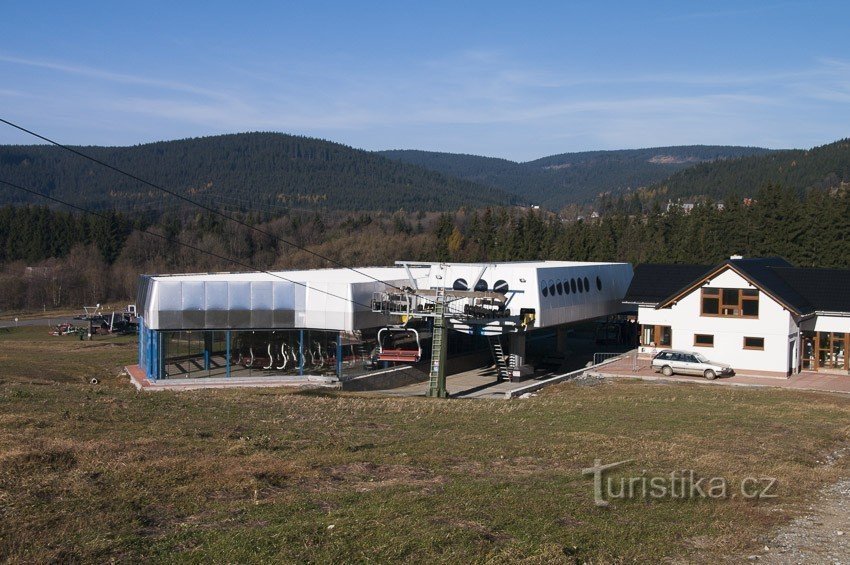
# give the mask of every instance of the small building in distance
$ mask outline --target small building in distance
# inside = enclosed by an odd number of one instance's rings
[[[637,306],[640,329],[640,352],[651,354],[662,349],[671,349],[699,351],[714,361],[730,363],[735,369],[764,371],[789,376],[803,370],[850,373],[850,270],[794,267],[782,258],[745,258],[734,256],[717,266],[644,264],[637,266],[624,302]]]

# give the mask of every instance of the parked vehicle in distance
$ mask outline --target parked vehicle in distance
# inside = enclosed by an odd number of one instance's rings
[[[730,365],[711,361],[701,354],[696,352],[673,350],[662,350],[653,357],[651,365],[656,372],[660,371],[666,376],[677,374],[699,375],[713,381],[718,375],[730,375],[735,374]]]

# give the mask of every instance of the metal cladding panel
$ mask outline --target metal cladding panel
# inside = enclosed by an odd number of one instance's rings
[[[272,328],[273,320],[272,312],[274,308],[272,281],[253,281],[251,284],[251,327],[256,328]]]
[[[327,327],[327,312],[330,298],[326,292],[329,292],[327,283],[312,283],[306,293],[306,314],[307,326],[312,328],[323,329]]]
[[[250,311],[251,305],[251,281],[233,281],[228,283],[228,290],[229,294],[228,301],[228,308],[232,311],[237,311],[241,310]]]
[[[272,327],[279,328],[291,328],[295,326],[294,297],[294,285],[292,283],[275,281],[273,284],[273,300],[274,306],[272,323]]]
[[[624,310],[622,301],[632,277],[632,266],[623,262],[618,264],[587,264],[564,267],[542,268],[538,274],[538,296],[540,303],[537,327],[544,327],[591,319],[618,313]]]
[[[162,311],[181,311],[183,306],[182,295],[182,282],[178,281],[157,281],[158,291],[158,308]]]
[[[205,318],[203,328],[208,329],[216,329],[229,328],[229,312],[226,310],[207,310],[205,313]]]
[[[228,328],[239,328],[252,329],[251,322],[251,310],[228,310]]]
[[[224,281],[208,281],[204,283],[205,287],[205,308],[208,310],[228,310],[228,283]]]
[[[202,327],[205,322],[205,290],[203,281],[183,281],[181,284],[181,310],[183,314],[180,323],[181,328],[185,328]]]
[[[203,310],[205,307],[205,285],[203,281],[185,281],[181,283],[182,310],[186,311],[191,310]]]

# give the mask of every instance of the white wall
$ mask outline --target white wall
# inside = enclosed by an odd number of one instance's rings
[[[763,292],[759,292],[759,315],[757,319],[701,316],[701,289],[697,288],[668,309],[639,308],[638,317],[639,324],[655,324],[672,326],[672,348],[700,352],[713,360],[731,364],[735,370],[756,370],[786,372],[788,368],[789,335],[797,333],[792,314]],[[732,270],[726,270],[707,283],[704,287],[727,288],[755,288]],[[765,350],[748,350],[743,348],[744,336],[765,338]],[[694,346],[694,334],[709,334],[714,336],[714,347],[704,347]],[[647,351],[652,348],[642,348]]]
[[[850,317],[838,316],[817,316],[813,321],[813,331],[832,332],[850,332]]]

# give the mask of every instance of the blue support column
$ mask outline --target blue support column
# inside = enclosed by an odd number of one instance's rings
[[[144,359],[143,355],[144,351],[144,320],[140,317],[138,317],[138,349],[138,364],[140,368],[144,369]]]
[[[156,363],[157,371],[156,379],[160,379],[165,377],[165,360],[167,353],[166,351],[167,347],[164,332],[158,331],[156,333],[158,344],[158,355]]]
[[[148,374],[149,380],[157,380],[157,365],[159,357],[158,338],[158,332],[152,331],[150,337],[151,346],[150,351],[150,358],[148,370]]]
[[[212,335],[211,331],[206,330],[208,331],[204,331],[204,370],[209,371],[210,369],[210,361],[212,346]]]
[[[340,331],[338,337],[336,350],[337,368],[337,376],[339,380],[342,380],[342,372],[343,362],[342,355],[343,347],[342,345],[343,333],[344,332]]]
[[[226,333],[226,376],[228,379],[231,375],[231,330],[227,330]]]
[[[304,331],[302,328],[299,332],[299,375],[302,376],[304,375]]]

